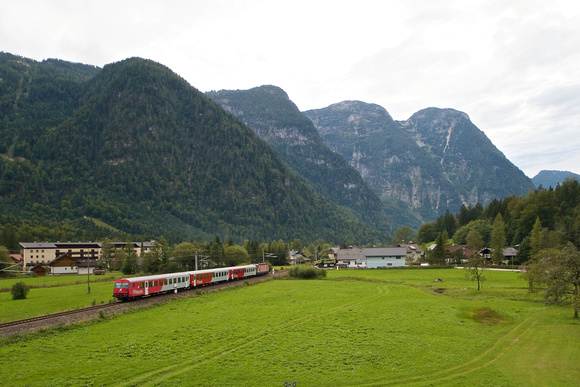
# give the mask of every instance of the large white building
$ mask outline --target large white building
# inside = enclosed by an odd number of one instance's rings
[[[362,249],[358,248],[340,249],[334,249],[333,252],[338,265],[341,267],[350,268],[374,268],[405,267],[405,260],[407,253],[406,247],[395,247],[391,248],[366,248]]]
[[[405,247],[394,247],[392,248],[365,248],[363,252],[366,264],[366,268],[380,268],[401,267],[405,267],[405,258],[407,253]]]

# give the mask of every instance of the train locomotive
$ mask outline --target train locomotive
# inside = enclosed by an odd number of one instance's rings
[[[270,266],[266,263],[258,263],[249,265],[230,267],[199,270],[128,278],[119,279],[115,281],[113,296],[119,300],[124,301],[162,293],[173,292],[213,284],[268,274]]]

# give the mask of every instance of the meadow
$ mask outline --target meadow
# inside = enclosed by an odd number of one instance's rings
[[[353,270],[331,271],[325,280],[276,280],[214,293],[197,292],[190,297],[112,317],[17,337],[0,340],[0,355],[11,364],[0,370],[2,385],[63,386],[98,385],[273,386],[295,381],[298,386],[473,385],[529,386],[534,385],[567,386],[576,384],[580,377],[580,322],[573,320],[570,307],[545,307],[540,301],[541,295],[527,293],[527,284],[512,272],[488,272],[483,289],[478,292],[462,270]]]
[[[0,280],[0,323],[30,318],[89,306],[95,304],[107,303],[115,300],[112,296],[114,279],[122,277],[119,272],[105,276],[91,276],[88,286],[86,276],[79,275],[57,276],[11,278]],[[31,288],[26,300],[12,300],[10,289],[14,283],[23,281]],[[90,284],[91,294],[87,293]]]

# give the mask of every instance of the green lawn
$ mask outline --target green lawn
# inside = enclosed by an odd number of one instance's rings
[[[26,300],[13,300],[10,291],[0,292],[0,323],[24,319],[89,306],[94,303],[98,304],[107,303],[112,299],[114,279],[120,277],[120,273],[104,276],[90,276],[90,281],[91,294],[88,293],[87,277],[80,275],[54,276],[11,279],[0,280],[0,289],[10,289],[14,283],[22,281],[31,287]]]
[[[76,386],[82,385],[155,385],[256,386],[284,385],[284,381],[296,381],[298,386],[391,385],[493,385],[516,386],[543,385],[574,385],[580,377],[579,364],[580,325],[568,307],[545,307],[527,295],[526,285],[515,273],[491,272],[482,292],[472,291],[474,283],[464,278],[462,270],[345,270],[329,272],[326,280],[276,280],[217,293],[202,294],[107,319],[0,341],[0,356],[10,360],[10,367],[1,367],[0,378],[4,385]],[[442,294],[432,290],[432,286],[445,289]],[[444,283],[433,283],[435,278],[442,278]]]
[[[50,275],[38,277],[34,276],[28,276],[22,275],[17,277],[0,279],[0,292],[10,291],[12,285],[18,282],[23,282],[32,287],[50,287],[71,285],[78,284],[87,284],[87,274],[84,275],[58,275],[54,276]],[[122,273],[118,272],[112,272],[102,276],[89,275],[89,280],[91,283],[96,282],[109,281],[124,277]]]

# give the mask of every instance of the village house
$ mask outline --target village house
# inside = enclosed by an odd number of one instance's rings
[[[64,253],[48,264],[51,269],[50,273],[54,275],[69,274],[94,274],[94,271],[97,265],[97,259],[93,259],[88,257],[84,258],[80,258],[74,257],[69,253]]]
[[[335,251],[336,262],[338,267],[347,268],[378,268],[401,267],[405,266],[405,260],[407,252],[405,247],[393,247],[391,248],[357,248],[339,249]]]
[[[424,253],[420,247],[416,244],[410,243],[401,243],[394,246],[397,247],[404,247],[406,250],[406,262],[414,262],[423,261],[424,259]]]
[[[344,268],[362,268],[366,267],[366,263],[364,258],[363,249],[355,248],[350,248],[346,249],[338,249],[335,253],[335,258],[339,267]]]
[[[460,250],[462,254],[461,255],[461,263],[466,263],[470,258],[474,256],[474,252],[472,251],[464,245],[446,245],[444,247],[446,254],[446,259],[447,263],[456,263],[455,258],[458,250]]]

